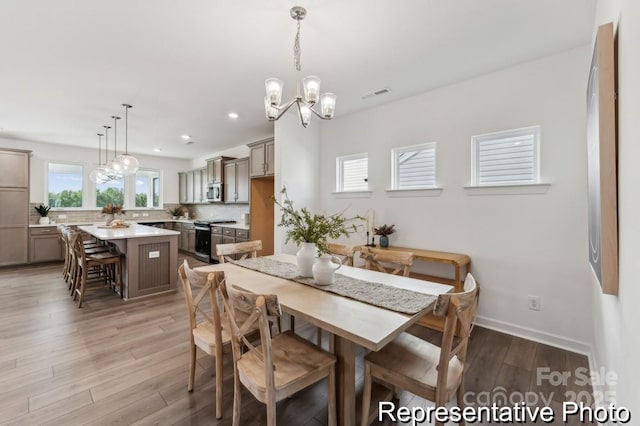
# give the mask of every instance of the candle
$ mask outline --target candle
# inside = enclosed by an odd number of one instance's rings
[[[372,234],[374,233],[375,223],[375,212],[376,211],[372,210],[372,217],[371,224]]]

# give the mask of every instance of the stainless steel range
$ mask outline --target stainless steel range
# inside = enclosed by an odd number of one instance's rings
[[[213,219],[209,220],[194,220],[195,234],[195,257],[204,262],[210,263],[214,263],[214,261],[211,257],[211,230],[210,226],[214,224],[233,224],[237,222],[234,220],[228,220]]]

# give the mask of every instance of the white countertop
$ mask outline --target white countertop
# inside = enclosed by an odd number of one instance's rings
[[[101,225],[82,225],[77,228],[101,240],[114,240],[136,238],[153,237],[179,235],[181,232],[137,224],[132,224],[127,228],[102,228]]]
[[[193,224],[196,219],[146,219],[142,220],[126,220],[127,223],[133,224],[137,223],[141,224],[150,223],[172,223],[170,222],[178,223]],[[55,227],[59,224],[62,224],[70,226],[80,226],[101,225],[106,222],[102,220],[98,222],[81,221],[83,222],[60,222],[53,224],[29,224],[29,228],[51,227]],[[239,222],[235,223],[217,224],[214,226],[246,230],[250,230],[250,226]]]

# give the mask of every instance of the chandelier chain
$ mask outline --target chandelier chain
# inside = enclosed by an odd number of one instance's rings
[[[294,64],[295,68],[298,72],[301,71],[301,63],[300,58],[301,54],[300,43],[300,20],[298,20],[297,23],[297,31],[294,44]]]

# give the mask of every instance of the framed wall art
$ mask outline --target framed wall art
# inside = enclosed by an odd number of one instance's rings
[[[618,295],[618,234],[617,211],[617,151],[616,128],[616,78],[614,30],[612,22],[598,28],[589,77],[587,92],[587,127],[588,173],[589,262],[605,294]]]

